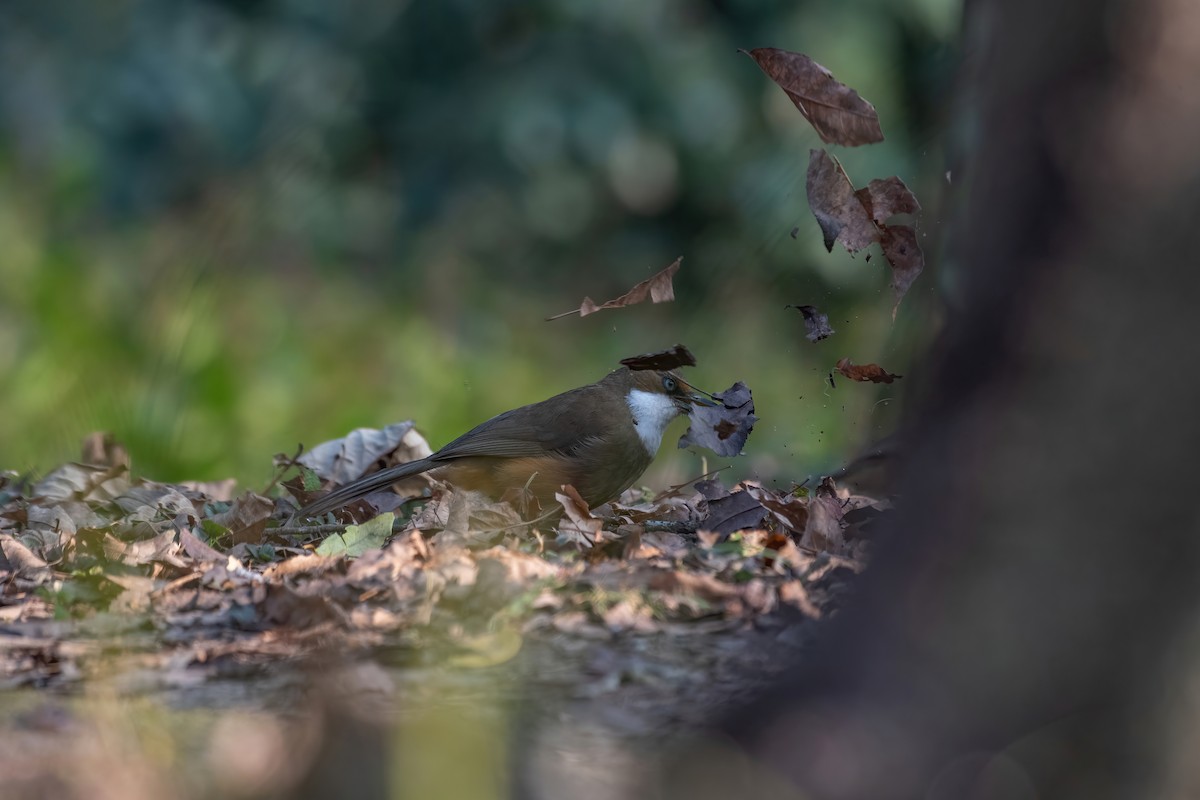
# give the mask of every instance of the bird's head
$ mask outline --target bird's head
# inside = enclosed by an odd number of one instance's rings
[[[712,406],[716,404],[688,383],[675,372],[655,370],[633,370],[623,367],[609,374],[602,383],[608,383],[623,394],[623,398],[631,413],[633,423],[641,440],[651,454],[656,452],[666,427],[677,415],[689,413],[694,405]]]
[[[711,399],[691,385],[674,371],[651,370],[625,370],[628,374],[628,390],[655,397],[654,402],[666,407],[668,403],[676,409],[678,413],[689,413],[693,405],[711,406],[716,405]]]

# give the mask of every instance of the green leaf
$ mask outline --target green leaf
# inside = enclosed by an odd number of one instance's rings
[[[228,528],[210,519],[202,519],[200,526],[202,531],[208,539],[208,544],[214,544],[229,532]]]
[[[247,551],[251,558],[261,562],[272,562],[278,560],[278,555],[273,545],[269,544],[264,544],[260,545],[247,545]]]
[[[322,481],[315,471],[303,465],[298,465],[302,481],[303,489],[307,492],[312,492],[321,489]]]
[[[368,550],[381,548],[390,535],[395,516],[393,512],[386,512],[360,525],[351,525],[342,533],[335,533],[326,538],[316,549],[317,554],[323,556],[335,556],[358,557]]]

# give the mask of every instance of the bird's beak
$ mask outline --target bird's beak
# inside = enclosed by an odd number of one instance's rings
[[[685,382],[684,381],[683,386],[688,391],[683,397],[679,398],[680,402],[680,410],[686,414],[691,412],[692,406],[713,407],[720,405],[707,393]]]

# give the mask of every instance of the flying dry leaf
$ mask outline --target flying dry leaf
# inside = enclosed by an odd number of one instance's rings
[[[888,372],[876,364],[856,365],[848,358],[841,358],[836,365],[836,371],[846,377],[859,382],[885,383],[890,384],[896,379],[902,378],[902,375],[894,374]]]
[[[664,269],[650,278],[635,285],[630,291],[619,297],[598,305],[589,297],[585,297],[579,309],[571,310],[546,318],[550,321],[576,313],[582,317],[606,309],[619,308],[644,302],[648,299],[653,303],[669,302],[674,300],[673,277],[680,267],[682,260],[682,255]]]
[[[678,447],[683,448],[693,445],[704,447],[722,456],[734,456],[740,454],[757,418],[754,414],[754,405],[750,390],[740,380],[727,390],[712,396],[721,404],[714,406],[694,406],[689,414],[692,424],[679,440]]]
[[[782,88],[798,109],[810,123],[824,142],[848,146],[854,146],[878,142],[884,139],[875,108],[853,89],[836,80],[828,70],[805,55],[774,48],[757,48],[746,52],[768,77]]]
[[[883,224],[891,217],[901,214],[917,214],[920,210],[920,205],[915,196],[898,176],[893,176],[885,179],[874,179],[865,187],[857,190],[855,194],[867,212],[876,223]]]
[[[854,253],[867,247],[878,239],[878,231],[872,218],[855,192],[852,184],[839,161],[822,149],[811,149],[806,181],[806,190],[810,208],[821,229],[827,251],[831,251],[835,242],[840,242],[849,252]]]
[[[834,242],[839,242],[852,254],[878,241],[892,271],[891,285],[897,306],[923,268],[925,262],[912,226],[885,224],[888,219],[899,214],[914,214],[921,208],[915,197],[898,177],[874,180],[866,187],[856,191],[838,160],[822,149],[812,149],[810,155],[806,187],[810,208],[821,229],[827,250],[832,250]]]
[[[923,270],[924,262],[923,254],[917,242],[915,230],[911,226],[901,225],[894,225],[885,227],[881,243],[884,255],[892,269],[892,278],[891,285],[897,306],[915,280]]]
[[[697,362],[685,345],[677,344],[673,349],[621,359],[620,363],[632,370],[671,370],[686,366],[695,366]]]
[[[816,307],[809,305],[789,305],[784,308],[795,308],[802,313],[806,329],[806,338],[815,343],[831,336],[835,331],[831,328],[827,315],[819,311]]]

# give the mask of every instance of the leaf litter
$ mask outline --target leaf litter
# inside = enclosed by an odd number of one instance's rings
[[[449,642],[472,653],[459,663],[480,661],[479,644],[505,629],[495,652],[508,653],[521,639],[590,642],[667,630],[701,632],[705,621],[754,626],[784,608],[803,618],[827,615],[835,598],[827,579],[836,572],[843,580],[866,563],[866,545],[843,511],[850,497],[830,481],[812,498],[745,482],[729,490],[712,478],[655,496],[631,489],[620,500],[591,510],[570,485],[557,494],[561,508],[529,518],[510,504],[437,484],[409,510],[377,512],[355,525],[289,526],[295,503],[284,494],[271,498],[247,489],[232,495],[225,483],[173,485],[132,477],[121,463],[103,468],[68,463],[31,487],[6,483],[0,515],[0,685],[66,686],[121,670],[156,685],[199,682],[322,652],[360,652]],[[716,410],[751,426],[754,418],[749,390],[735,383]],[[338,460],[321,457],[294,468],[328,470]],[[360,447],[359,464],[395,455]],[[406,446],[393,431],[394,447]]]
[[[817,620],[835,610],[841,590],[869,559],[871,528],[889,508],[887,502],[855,494],[826,477],[811,493],[802,487],[780,490],[745,481],[729,488],[707,475],[657,496],[631,489],[618,501],[590,509],[571,485],[555,495],[560,507],[544,511],[519,492],[498,502],[420,477],[364,498],[338,514],[356,523],[291,526],[292,512],[331,485],[429,455],[430,448],[409,420],[380,430],[364,429],[275,463],[297,474],[258,493],[227,481],[166,484],[129,476],[129,453],[107,433],[87,437],[81,462],[64,465],[34,485],[0,474],[0,686],[65,687],[113,673],[126,686],[189,685],[215,678],[247,675],[311,655],[452,649],[441,664],[477,670],[511,661],[527,648],[588,655],[587,673],[568,676],[582,694],[599,696],[626,685],[672,685],[697,672],[693,651],[678,646],[684,635],[768,629],[782,617]],[[899,178],[879,179],[856,191],[835,158],[814,149],[809,170],[808,198],[830,249],[839,240],[851,253],[877,242],[891,267],[896,306],[923,267],[915,229],[888,220],[920,209]],[[852,146],[883,140],[873,106],[806,55],[762,47],[747,53],[778,84],[826,142]],[[679,446],[699,445],[725,456],[739,455],[756,421],[750,390],[740,383],[715,396],[718,406],[696,409]],[[598,304],[589,297],[563,316],[673,300],[680,259],[619,297]],[[632,369],[670,369],[696,363],[685,347],[623,361]],[[627,646],[638,639],[667,643],[677,662],[649,665]],[[843,359],[836,369],[851,379],[889,382],[899,376]],[[832,334],[827,317],[812,306],[797,306],[814,343]],[[758,649],[748,647],[738,665],[748,664]],[[764,660],[754,670],[762,674],[779,665]]]

